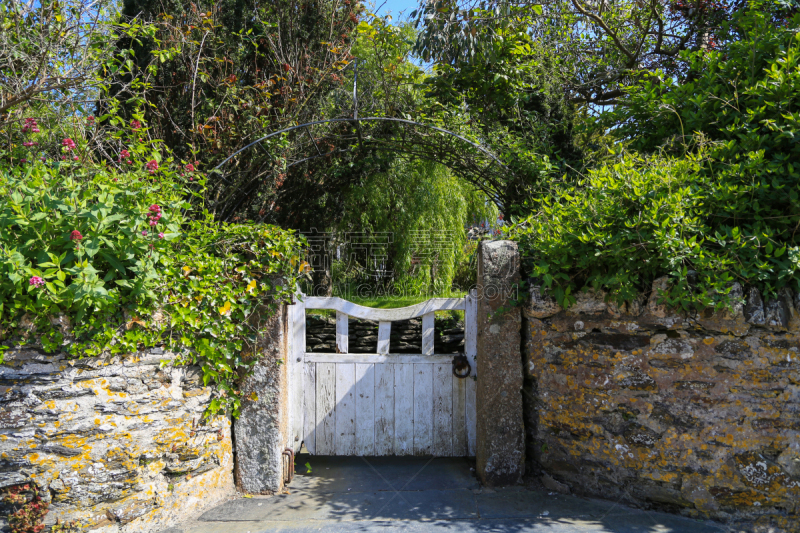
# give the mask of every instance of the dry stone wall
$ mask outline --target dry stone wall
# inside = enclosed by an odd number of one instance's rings
[[[123,357],[70,360],[63,354],[46,354],[34,347],[17,347],[6,352],[4,365],[0,365],[0,492],[8,494],[35,483],[50,506],[44,522],[47,526],[76,522],[78,527],[67,531],[141,532],[159,531],[197,511],[234,494],[230,421],[222,417],[204,420],[203,415],[213,390],[203,386],[199,368],[162,366],[160,362],[173,356],[158,349]],[[11,508],[0,509],[0,530],[8,530],[7,515]]]
[[[785,290],[778,299],[765,302],[757,291],[734,286],[732,294],[743,299],[727,312],[689,316],[675,313],[658,303],[658,290],[665,287],[666,279],[656,280],[652,293],[622,307],[606,303],[603,294],[582,293],[574,306],[564,311],[536,285],[531,290],[531,301],[524,310],[525,382],[524,391],[529,467],[550,490],[605,497],[648,508],[671,510],[689,516],[717,520],[736,525],[731,531],[800,531],[800,299]]]

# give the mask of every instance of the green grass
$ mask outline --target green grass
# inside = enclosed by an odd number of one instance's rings
[[[466,291],[452,291],[448,293],[433,295],[403,296],[374,296],[362,297],[355,294],[333,294],[336,296],[362,306],[374,308],[387,309],[405,307],[424,302],[432,298],[462,298],[466,296]],[[336,314],[331,310],[309,310],[307,313],[322,316],[331,316]],[[463,320],[464,316],[464,311],[446,311],[442,313],[447,313],[457,320]]]

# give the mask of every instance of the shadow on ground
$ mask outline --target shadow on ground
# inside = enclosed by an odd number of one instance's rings
[[[468,459],[404,457],[323,457],[297,455],[297,473],[286,494],[268,497],[240,498],[217,506],[207,511],[196,520],[163,533],[241,533],[326,531],[331,532],[377,532],[401,530],[412,532],[454,532],[565,533],[569,532],[604,533],[704,533],[728,531],[723,525],[711,522],[700,522],[669,514],[632,509],[612,502],[587,499],[514,487],[494,491],[480,488]]]

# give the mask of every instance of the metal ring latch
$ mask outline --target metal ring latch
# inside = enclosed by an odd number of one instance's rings
[[[293,449],[286,447],[282,454],[284,457],[288,457],[288,464],[285,472],[284,473],[284,483],[290,483],[293,479],[295,471],[294,462],[294,454]]]
[[[460,354],[453,357],[453,375],[460,379],[467,378],[471,373],[471,366],[466,356],[462,354]]]

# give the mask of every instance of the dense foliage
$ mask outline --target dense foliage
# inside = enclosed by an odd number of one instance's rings
[[[0,168],[0,193],[6,200],[0,207],[0,317],[3,339],[38,340],[49,351],[66,348],[76,356],[128,353],[154,346],[164,346],[182,355],[185,361],[201,365],[206,383],[217,383],[219,395],[210,406],[212,413],[222,408],[238,412],[237,370],[246,369],[256,361],[260,325],[293,291],[294,284],[306,268],[301,259],[303,242],[292,232],[269,226],[219,225],[207,214],[192,212],[186,199],[203,193],[205,177],[195,171],[193,163],[177,164],[160,144],[138,143],[140,124],[133,127],[120,169],[79,157],[80,145],[69,138],[61,140],[63,157],[54,161],[37,153],[45,150],[46,132],[25,131],[31,160]]]
[[[239,149],[268,132],[319,119],[326,98],[344,83],[342,70],[352,62],[353,33],[362,9],[359,1],[309,0],[280,0],[260,3],[249,0],[200,1],[178,0],[166,3],[149,0],[124,0],[120,16],[124,22],[145,21],[153,28],[152,35],[138,40],[124,36],[118,41],[119,55],[131,59],[134,74],[148,81],[148,89],[143,92],[128,88],[129,74],[109,73],[109,93],[123,100],[143,94],[148,104],[142,108],[154,137],[162,140],[178,156],[188,158],[192,152],[203,153],[203,162],[211,168]],[[225,167],[226,175],[210,174],[205,203],[221,220],[251,219],[271,211],[290,183],[285,166],[297,147],[276,138]],[[323,141],[337,147],[344,144],[334,137]]]
[[[682,58],[690,67],[685,80],[662,74],[627,89],[626,102],[600,120],[628,149],[618,149],[582,179],[529,204],[536,213],[519,224],[512,233],[523,242],[534,275],[540,275],[562,301],[570,301],[570,294],[585,286],[606,289],[618,300],[628,299],[659,275],[671,275],[670,302],[703,307],[723,298],[733,280],[774,294],[784,287],[800,290],[800,149],[796,137],[800,96],[798,16],[785,26],[774,26],[771,14],[753,10],[738,14],[726,28],[730,43],[721,49],[684,53]]]
[[[386,172],[366,178],[361,186],[352,188],[347,199],[347,210],[337,230],[337,234],[357,236],[341,246],[343,260],[334,264],[334,285],[343,283],[351,286],[338,289],[355,292],[354,286],[371,293],[383,291],[403,296],[444,295],[450,291],[459,268],[470,262],[470,256],[466,254],[467,240],[464,228],[476,220],[494,220],[497,216],[495,205],[486,203],[484,196],[449,172],[447,168],[433,163],[399,161]],[[364,248],[358,237],[365,235],[388,236],[380,254],[383,264],[378,266],[364,263]]]
[[[529,274],[540,279],[566,305],[579,290],[592,287],[621,302],[648,288],[655,278],[670,275],[667,302],[687,308],[724,304],[732,282],[758,287],[771,295],[786,287],[800,290],[800,152],[796,141],[800,95],[800,17],[788,3],[657,0],[591,4],[575,0],[533,2],[426,2],[418,12],[421,31],[371,14],[358,1],[286,0],[271,3],[126,0],[118,14],[110,4],[75,2],[3,5],[0,44],[0,195],[0,322],[3,338],[39,339],[51,350],[68,343],[75,354],[120,353],[163,344],[203,367],[207,381],[220,384],[212,409],[238,409],[237,375],[257,359],[259,324],[307,273],[302,239],[290,229],[328,233],[341,256],[332,273],[348,282],[381,284],[404,292],[441,293],[471,278],[466,230],[472,224],[497,224],[501,211],[515,220],[506,235],[520,242]],[[350,264],[347,238],[351,234],[392,236],[380,265]],[[200,174],[268,132],[334,116],[339,122],[301,127],[235,156],[218,173]],[[366,272],[372,265],[392,273],[385,279]],[[432,65],[424,70],[412,53],[415,49]],[[381,120],[352,122],[357,112]],[[31,64],[48,65],[39,75]]]

